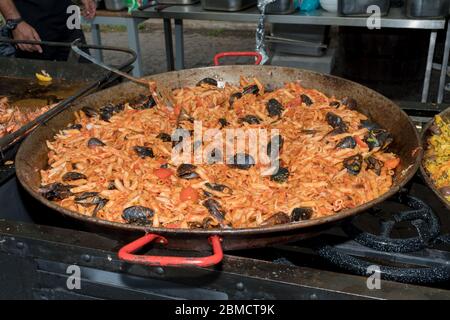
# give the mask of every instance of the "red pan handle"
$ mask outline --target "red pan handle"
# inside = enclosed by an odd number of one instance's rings
[[[256,59],[255,65],[259,65],[261,63],[262,59],[262,57],[260,53],[256,52],[223,52],[215,55],[214,60],[214,62],[215,66],[219,66],[220,64],[219,60],[224,57],[239,57],[244,56],[255,57]]]
[[[164,244],[168,243],[167,239],[161,236],[154,234],[146,234],[146,235],[121,248],[118,253],[119,259],[132,263],[150,266],[167,266],[184,267],[188,266],[207,267],[215,265],[221,262],[223,258],[223,252],[221,244],[221,240],[219,236],[210,236],[209,241],[213,250],[213,255],[205,257],[187,257],[165,256],[156,256],[134,255],[133,253],[150,243],[154,241]]]

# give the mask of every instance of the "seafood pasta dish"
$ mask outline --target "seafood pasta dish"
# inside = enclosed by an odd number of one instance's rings
[[[76,120],[48,141],[48,167],[41,171],[41,195],[59,205],[82,215],[92,216],[109,221],[165,228],[251,228],[293,223],[330,216],[347,209],[354,208],[376,199],[390,190],[400,158],[387,150],[393,139],[390,133],[358,111],[355,100],[347,98],[341,100],[327,96],[313,88],[304,88],[299,81],[286,83],[283,87],[271,90],[257,79],[241,78],[239,84],[224,83],[207,77],[192,87],[176,88],[172,93],[174,104],[173,108],[164,105],[151,95],[118,104],[108,104],[97,110],[87,105],[76,113]]]

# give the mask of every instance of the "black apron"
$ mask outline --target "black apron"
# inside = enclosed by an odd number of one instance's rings
[[[71,30],[67,28],[67,21],[70,15],[67,12],[67,8],[74,3],[70,0],[15,0],[14,2],[22,18],[36,30],[42,41],[71,42],[80,37],[84,41],[83,31],[76,29]],[[17,52],[17,57],[33,59],[60,60],[66,60],[69,53],[70,49],[66,48],[50,47],[44,46],[42,54],[36,52],[30,53],[19,50]]]

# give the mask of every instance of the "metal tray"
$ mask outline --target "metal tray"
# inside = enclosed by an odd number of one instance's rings
[[[295,12],[296,8],[294,2],[294,0],[278,0],[273,3],[269,4],[266,8],[266,13],[269,14],[290,14],[294,12]]]
[[[256,5],[257,4],[257,0],[201,0],[202,7],[204,10],[219,11],[238,11],[243,10]]]
[[[178,5],[190,5],[195,4],[201,1],[199,0],[161,0],[163,1],[158,1],[159,4],[163,4]]]
[[[12,159],[17,151],[17,145],[33,130],[67,108],[72,102],[85,95],[92,93],[101,88],[105,88],[109,84],[118,78],[118,77],[92,64],[74,61],[70,62],[16,59],[16,58],[0,58],[0,75],[4,75],[10,77],[25,78],[34,77],[34,74],[40,70],[45,70],[51,74],[54,78],[68,81],[87,80],[86,85],[82,87],[74,94],[61,101],[51,109],[23,126],[19,129],[1,138],[0,139],[0,158],[1,162]],[[130,69],[132,64],[136,59],[136,55],[132,50],[115,47],[87,45],[80,46],[87,49],[115,51],[128,53],[131,57],[118,67],[123,70]],[[3,40],[1,41],[15,44],[20,43],[24,43],[37,44],[49,46],[70,47],[70,43],[39,42],[33,41],[27,41]]]

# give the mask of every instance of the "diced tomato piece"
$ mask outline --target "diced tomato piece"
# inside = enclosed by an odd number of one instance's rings
[[[360,137],[356,136],[353,137],[358,146],[360,146],[362,148],[368,148],[368,146]]]
[[[396,168],[400,165],[400,158],[392,158],[394,159],[387,160],[384,164],[387,169],[392,170]]]
[[[159,168],[154,170],[154,174],[160,179],[166,179],[173,175],[173,171],[169,169],[165,168]]]
[[[302,100],[301,97],[298,97],[290,101],[285,105],[289,108],[290,108],[294,107],[299,106],[302,104]]]
[[[195,201],[197,201],[199,197],[198,191],[190,186],[183,189],[182,190],[180,194],[180,199],[182,202],[190,200]]]

